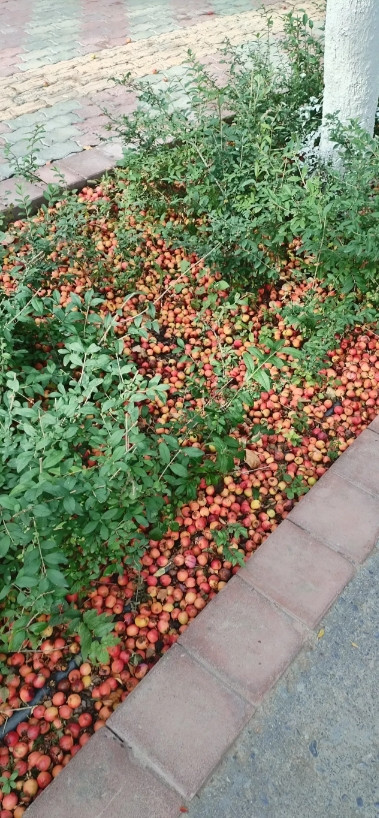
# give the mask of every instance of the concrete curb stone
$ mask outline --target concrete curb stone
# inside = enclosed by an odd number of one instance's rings
[[[22,196],[27,196],[29,203],[31,212],[36,212],[43,202],[45,188],[43,184],[32,183],[26,181],[20,177],[11,177],[0,182],[0,215],[8,222],[18,218],[23,213],[22,200]]]
[[[19,188],[27,195],[29,202],[29,209],[32,214],[37,212],[44,200],[44,193],[48,184],[57,184],[61,182],[59,177],[63,177],[66,189],[80,189],[91,181],[99,181],[104,174],[114,169],[116,162],[122,158],[123,151],[121,142],[108,142],[101,148],[80,151],[55,162],[45,164],[36,171],[36,177],[41,178],[41,184],[28,182],[20,177],[13,177],[0,181],[0,214],[7,223],[23,215],[22,207],[19,203],[21,199]]]
[[[182,801],[181,797],[141,764],[127,747],[108,729],[103,729],[94,735],[91,740],[80,752],[75,768],[71,765],[61,783],[57,778],[53,796],[46,789],[27,811],[29,818],[65,818],[69,815],[79,815],[83,818],[94,818],[106,815],[133,818],[176,818]]]

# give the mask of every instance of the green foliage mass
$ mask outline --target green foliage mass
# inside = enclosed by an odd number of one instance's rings
[[[114,332],[114,318],[99,319],[96,290],[87,291],[83,300],[73,294],[70,305],[61,307],[58,291],[49,296],[40,293],[41,284],[53,270],[54,239],[44,225],[28,220],[28,256],[16,292],[0,295],[0,554],[2,569],[0,596],[4,617],[15,623],[10,646],[16,650],[27,636],[37,641],[45,624],[37,621],[43,611],[80,629],[85,653],[94,635],[108,640],[107,622],[89,614],[79,622],[64,600],[66,593],[86,585],[103,570],[120,571],[125,558],[136,567],[149,539],[159,539],[174,523],[176,505],[194,497],[201,476],[211,482],[232,469],[241,454],[231,432],[240,421],[245,403],[270,385],[260,356],[247,356],[247,387],[242,394],[228,392],[227,380],[220,381],[226,408],[221,414],[218,402],[210,398],[205,412],[186,419],[187,431],[197,431],[204,447],[182,446],[180,428],[160,436],[148,425],[149,401],[166,401],[167,389],[158,376],[148,379],[123,354],[123,343]],[[260,286],[279,277],[294,236],[302,239],[294,254],[294,275],[313,277],[315,295],[287,310],[287,321],[300,325],[305,340],[303,365],[315,371],[336,331],[375,317],[377,304],[379,143],[354,125],[346,130],[334,125],[344,171],[320,167],[307,148],[319,124],[322,89],[322,44],[309,19],[288,14],[275,61],[270,56],[270,30],[250,49],[225,49],[224,57],[228,80],[222,87],[190,56],[186,78],[168,84],[165,92],[154,90],[155,85],[126,78],[122,82],[140,98],[136,115],[111,123],[127,144],[123,162],[125,170],[118,176],[119,214],[115,235],[125,259],[132,258],[144,227],[127,228],[125,216],[143,209],[170,246],[180,246],[208,259],[231,286],[230,298],[240,298],[234,291],[256,293]],[[95,279],[101,279],[105,272],[87,229],[85,209],[75,195],[67,195],[57,214],[55,241],[66,241],[74,257],[79,246]],[[128,331],[135,340],[159,329],[153,304],[132,320]],[[36,369],[35,335],[52,348],[44,366]],[[330,287],[331,297],[322,303],[317,298],[317,282]],[[98,207],[106,220],[112,207],[105,199]],[[88,466],[88,453],[97,451],[96,467]],[[125,281],[126,294],[131,297],[133,281]],[[210,443],[215,449],[215,458],[205,456]],[[272,346],[269,357],[278,355],[279,347]],[[50,202],[59,194],[49,188]],[[169,222],[167,214],[175,214],[180,218]],[[292,485],[294,497],[301,488]]]

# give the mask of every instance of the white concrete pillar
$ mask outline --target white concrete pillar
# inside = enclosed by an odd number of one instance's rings
[[[325,34],[324,79],[323,122],[321,131],[320,152],[321,156],[325,161],[333,157],[333,144],[330,140],[325,118],[327,114],[336,114],[343,125],[352,119],[357,119],[369,133],[373,133],[379,90],[379,0],[327,0]]]

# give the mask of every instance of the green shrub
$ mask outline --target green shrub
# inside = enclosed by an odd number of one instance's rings
[[[365,318],[360,302],[363,294],[376,309],[378,296],[377,277],[379,254],[378,194],[379,162],[378,137],[372,138],[353,123],[345,129],[335,124],[334,133],[340,152],[343,171],[319,165],[317,158],[317,134],[321,121],[322,77],[322,43],[306,15],[298,17],[290,13],[284,19],[284,36],[275,44],[276,58],[270,60],[269,39],[260,37],[250,49],[226,49],[224,56],[228,80],[219,88],[209,72],[190,56],[186,79],[169,81],[166,90],[155,90],[154,84],[125,77],[122,83],[137,94],[140,104],[135,117],[122,117],[112,124],[126,144],[123,163],[130,179],[126,194],[129,207],[145,207],[153,218],[163,221],[163,234],[169,240],[211,255],[212,263],[229,281],[255,291],[262,283],[278,278],[282,260],[288,261],[288,245],[296,236],[302,239],[296,251],[297,274],[314,278],[336,290],[336,299],[316,308],[333,326],[333,313],[338,312],[338,331]],[[182,215],[180,220],[173,223],[166,220],[167,211]],[[186,105],[179,106],[174,102],[185,93]],[[341,301],[350,292],[359,297]],[[318,343],[321,347],[321,325]]]
[[[78,616],[64,605],[65,593],[86,585],[102,571],[121,570],[125,558],[136,567],[149,539],[159,539],[174,522],[176,506],[194,497],[202,476],[211,482],[230,470],[242,453],[230,432],[243,420],[243,406],[254,398],[256,384],[266,390],[270,386],[261,353],[245,360],[248,372],[243,391],[232,391],[223,361],[216,372],[223,397],[223,412],[216,396],[207,396],[205,411],[186,413],[162,436],[149,423],[149,403],[166,400],[167,389],[158,376],[148,379],[123,353],[123,342],[115,331],[115,318],[100,316],[96,282],[104,283],[115,271],[94,244],[88,211],[76,196],[67,194],[52,213],[45,207],[41,219],[27,219],[23,240],[25,244],[17,291],[0,297],[0,459],[0,556],[3,568],[0,603],[13,626],[12,648],[20,647],[26,635],[38,637],[44,624],[35,620],[44,611],[66,619]],[[135,247],[144,243],[147,221],[172,245],[204,257],[232,285],[229,297],[215,315],[220,319],[247,292],[254,295],[262,285],[279,277],[294,237],[300,237],[292,251],[294,274],[314,280],[314,295],[286,310],[288,322],[301,326],[304,338],[303,365],[316,371],[336,332],[342,334],[346,326],[373,319],[378,301],[377,273],[378,253],[378,143],[355,127],[336,131],[343,161],[344,173],[306,161],[305,148],[319,124],[322,83],[322,48],[307,17],[286,16],[285,34],[279,44],[283,59],[271,61],[265,40],[249,50],[224,50],[229,81],[221,89],[191,57],[186,80],[168,84],[167,93],[157,92],[147,82],[123,81],[139,95],[140,106],[135,116],[113,124],[127,144],[123,170],[116,174],[116,195],[96,202],[96,219],[112,220],[121,256],[131,262],[126,273],[117,273],[131,299],[132,281],[144,267]],[[47,296],[45,284],[56,267],[55,250],[64,245],[67,265],[80,257],[87,266],[95,286],[81,298],[72,294],[69,306],[61,307],[58,289]],[[132,319],[127,331],[137,341],[160,332],[155,307],[151,303]],[[218,290],[202,294],[199,307],[216,307]],[[279,347],[267,340],[268,357],[280,367]],[[190,431],[202,441],[202,448],[182,444]],[[330,298],[318,299],[317,283],[329,286]],[[203,388],[194,377],[188,387],[197,398]],[[178,93],[186,95],[185,108],[173,104]],[[83,634],[96,634],[96,622],[91,620]],[[47,200],[56,201],[59,191],[50,187]],[[99,636],[104,637],[107,625],[99,619]],[[144,213],[130,228],[130,215]],[[179,339],[175,355],[186,356]],[[34,169],[26,162],[28,175]]]
[[[203,411],[185,410],[180,418],[171,422],[169,432],[157,432],[150,420],[151,405],[157,400],[166,403],[168,386],[162,383],[158,374],[150,378],[140,374],[138,365],[124,356],[124,341],[115,334],[116,317],[99,313],[98,306],[104,299],[91,290],[85,291],[83,299],[71,292],[69,305],[61,307],[58,287],[49,295],[37,284],[39,256],[36,268],[19,274],[18,288],[11,294],[1,294],[0,305],[0,426],[1,430],[0,451],[0,554],[2,565],[0,596],[4,616],[14,623],[11,645],[16,650],[28,634],[38,636],[44,625],[35,621],[40,613],[52,613],[64,620],[78,615],[61,606],[66,593],[84,588],[102,573],[122,572],[124,560],[138,570],[149,539],[160,539],[169,528],[176,530],[175,515],[178,504],[195,498],[200,478],[218,482],[219,476],[231,471],[242,454],[237,441],[229,433],[243,418],[243,406],[257,396],[257,384],[267,387],[267,374],[261,369],[266,359],[277,360],[278,345],[274,344],[268,356],[261,355],[256,363],[252,357],[243,391],[231,391],[223,360],[215,369],[219,377],[217,395],[207,395]],[[161,330],[153,303],[149,303],[131,321],[127,331],[136,343],[139,339],[152,337]],[[195,398],[204,394],[200,382],[187,380]],[[202,442],[202,447],[182,442],[191,434]],[[180,361],[184,344],[179,339],[176,353]],[[220,395],[225,403],[221,414],[219,405]],[[105,624],[99,619],[100,636]]]
[[[186,222],[174,227],[168,225],[163,235],[193,248],[202,255],[212,251],[212,263],[225,275],[255,288],[278,272],[267,256],[267,251],[280,252],[284,243],[292,239],[293,197],[304,198],[303,169],[296,153],[297,140],[310,134],[315,128],[322,87],[321,48],[319,39],[312,35],[312,23],[306,17],[299,19],[290,14],[285,17],[285,35],[280,42],[281,61],[272,63],[266,39],[242,50],[226,48],[224,54],[227,83],[219,88],[208,71],[190,56],[186,79],[168,82],[166,90],[155,90],[153,83],[124,78],[123,84],[139,97],[139,108],[134,116],[121,118],[112,124],[127,146],[124,162],[128,173],[128,201],[131,206],[148,208],[156,218],[164,219],[168,209],[182,215]],[[174,103],[184,93],[187,101],[184,107]]]

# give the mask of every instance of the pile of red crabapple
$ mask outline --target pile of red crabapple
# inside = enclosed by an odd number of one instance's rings
[[[356,328],[348,337],[337,339],[317,380],[302,381],[293,376],[291,355],[286,355],[285,347],[301,348],[304,338],[282,318],[285,305],[302,301],[314,282],[297,280],[296,240],[278,282],[261,288],[255,299],[222,311],[228,293],[217,289],[217,305],[199,312],[199,303],[222,276],[211,272],[204,262],[180,249],[171,250],[148,224],[135,254],[143,265],[134,289],[140,293],[127,301],[118,276],[130,266],[119,253],[116,235],[117,209],[111,221],[97,214],[96,202],[112,197],[112,189],[84,188],[78,198],[88,206],[89,227],[109,274],[100,284],[93,281],[79,253],[74,261],[61,241],[51,257],[57,266],[42,290],[42,296],[58,288],[62,306],[69,302],[72,291],[80,296],[91,286],[104,296],[100,311],[117,315],[117,333],[124,338],[124,353],[144,375],[159,374],[169,388],[167,403],[153,402],[149,406],[158,435],[170,431],[170,423],[180,418],[185,408],[201,406],[188,387],[188,379],[196,377],[208,394],[217,391],[221,358],[225,361],[231,389],[237,391],[243,384],[246,372],[242,357],[252,344],[268,352],[261,338],[262,328],[271,330],[272,339],[283,342],[283,369],[266,364],[272,387],[260,393],[251,407],[246,405],[245,419],[232,434],[250,448],[250,456],[214,486],[201,480],[196,498],[177,510],[178,531],[170,531],[159,541],[151,541],[142,558],[139,576],[125,564],[123,574],[103,575],[80,594],[68,594],[68,601],[82,609],[92,608],[111,617],[119,643],[108,649],[108,660],[96,667],[80,660],[80,638],[66,636],[64,629],[50,627],[47,614],[44,640],[37,651],[27,644],[14,654],[0,654],[0,725],[21,708],[25,708],[25,719],[6,735],[0,746],[0,818],[21,818],[29,803],[55,778],[167,650],[238,569],[215,543],[214,534],[221,526],[239,524],[246,530],[246,537],[232,537],[230,547],[247,559],[288,514],[295,503],[287,488],[293,480],[308,490],[379,412],[379,340],[370,326]],[[154,302],[161,331],[137,342],[127,331],[134,316],[145,309],[147,302]],[[16,286],[11,273],[16,261],[20,264],[28,249],[22,241],[24,222],[13,226],[19,238],[4,261],[0,284],[8,292]],[[36,342],[37,368],[44,366],[52,347]],[[76,658],[78,662],[60,682],[54,676]],[[250,447],[251,431],[258,423],[266,428]],[[95,468],[100,451],[87,453],[87,468]],[[39,690],[47,688],[46,696],[30,711],[30,704]],[[185,443],[201,447],[201,443],[189,429]],[[317,285],[320,299],[329,297],[328,291]],[[181,262],[189,261],[189,271],[183,275]],[[178,352],[178,338],[184,343]]]

